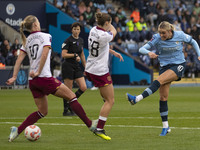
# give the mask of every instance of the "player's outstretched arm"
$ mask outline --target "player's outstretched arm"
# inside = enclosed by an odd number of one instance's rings
[[[158,57],[158,55],[153,52],[149,51],[148,49],[152,48],[151,47],[148,43],[146,44],[139,49],[139,52],[145,55],[147,55],[148,54],[150,58],[153,58],[154,59]]]
[[[21,64],[26,55],[26,53],[22,51],[21,50],[19,56],[18,56],[14,67],[13,76],[9,79],[7,80],[6,84],[8,85],[12,85],[15,81],[17,79],[17,75],[19,71]]]
[[[200,49],[198,43],[193,39],[192,38],[191,44],[194,48],[198,56],[198,60],[200,60]]]
[[[119,58],[121,60],[119,61],[124,61],[124,60],[120,53],[118,53],[115,51],[111,49],[109,49],[109,52],[114,55],[114,56]]]

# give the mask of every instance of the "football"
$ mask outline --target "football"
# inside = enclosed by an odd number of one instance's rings
[[[26,128],[24,133],[27,140],[28,139],[30,141],[34,141],[38,140],[41,136],[41,130],[38,126],[34,125],[31,125],[27,127]]]

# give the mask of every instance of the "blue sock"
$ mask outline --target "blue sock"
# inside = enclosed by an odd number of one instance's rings
[[[160,87],[160,82],[157,80],[155,80],[151,85],[150,87],[146,88],[142,94],[143,98],[145,98],[150,95],[157,91]]]
[[[167,101],[160,101],[160,106],[159,111],[160,109],[160,114],[162,121],[162,122],[167,121],[168,121],[168,106]]]

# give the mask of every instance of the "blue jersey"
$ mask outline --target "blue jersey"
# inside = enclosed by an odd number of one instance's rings
[[[158,59],[160,63],[160,66],[165,66],[169,64],[180,64],[186,61],[185,60],[185,59],[183,51],[183,42],[190,44],[191,44],[192,40],[192,38],[190,35],[183,33],[185,32],[179,31],[174,31],[173,36],[171,39],[167,40],[161,40],[161,38],[159,34],[154,34],[152,38],[148,43],[152,48],[153,46],[157,49],[158,53]]]

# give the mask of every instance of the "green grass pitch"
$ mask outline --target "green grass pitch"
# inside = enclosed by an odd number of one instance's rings
[[[63,103],[62,99],[49,95],[48,98],[49,112],[47,116],[36,123],[42,130],[42,136],[38,141],[32,142],[26,140],[23,133],[12,143],[7,142],[10,131],[10,127],[14,125],[17,126],[31,113],[37,110],[30,91],[28,90],[0,90],[0,150],[52,150],[196,150],[200,149],[200,87],[171,87],[168,101],[169,113],[169,124],[171,128],[171,133],[164,137],[160,137],[159,135],[162,129],[162,125],[159,112],[159,93],[157,92],[133,106],[130,105],[126,99],[125,94],[127,92],[134,94],[140,94],[146,88],[115,88],[115,103],[107,121],[105,128],[106,132],[112,139],[111,141],[106,141],[96,136],[88,130],[88,129],[78,117],[62,117],[63,107]],[[97,119],[98,117],[99,111],[103,103],[98,90],[92,91],[88,89],[80,98],[79,101],[81,103],[90,119]]]

